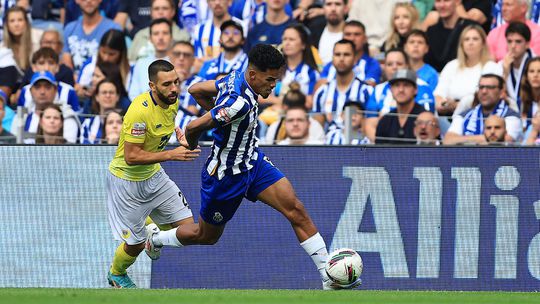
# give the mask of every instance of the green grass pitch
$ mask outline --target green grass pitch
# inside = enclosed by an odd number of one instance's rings
[[[50,289],[24,288],[16,289],[11,288],[7,289],[0,289],[0,303],[7,303],[51,304],[74,303],[80,304],[89,303],[99,303],[160,304],[184,303],[188,304],[201,303],[209,304],[266,303],[283,303],[288,304],[307,303],[311,304],[320,303],[405,304],[444,304],[448,303],[473,304],[481,303],[492,304],[514,304],[540,303],[540,295],[535,293],[485,292],[447,292],[425,291],[366,291],[360,290],[338,291],[302,290],[211,290],[191,289],[163,290],[156,289],[150,290],[72,289]]]

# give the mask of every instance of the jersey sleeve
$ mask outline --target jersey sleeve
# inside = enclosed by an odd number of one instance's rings
[[[250,106],[248,101],[244,98],[240,96],[230,96],[225,102],[215,107],[210,111],[213,120],[220,126],[225,126],[231,123],[236,120],[241,118],[245,115],[250,111]]]
[[[143,112],[139,111],[136,107],[132,107],[126,114],[123,122],[122,131],[125,137],[124,138],[126,142],[135,143],[144,143],[146,138],[147,129],[146,122]]]

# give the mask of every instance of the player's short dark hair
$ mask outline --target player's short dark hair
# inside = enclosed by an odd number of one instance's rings
[[[275,48],[271,45],[267,44],[257,44],[250,50],[248,56],[249,64],[257,68],[260,72],[265,72],[269,69],[280,69],[286,65],[285,59],[282,53]]]
[[[414,37],[419,37],[423,38],[426,44],[428,43],[428,38],[427,34],[423,31],[419,29],[414,29],[406,36],[405,41],[405,43],[407,43],[410,37],[416,36]]]
[[[48,47],[43,47],[39,49],[32,55],[31,62],[32,64],[36,64],[38,60],[42,58],[47,59],[52,59],[57,65],[59,62],[59,57],[57,53],[52,49]]]
[[[172,36],[172,25],[171,21],[165,18],[160,18],[152,20],[149,27],[150,35],[152,34],[152,29],[155,25],[164,23],[168,25],[169,31]]]
[[[153,62],[152,62],[148,68],[148,70],[149,80],[154,83],[156,82],[158,72],[168,72],[174,70],[174,65],[168,61],[160,59],[157,60]]]
[[[344,26],[346,27],[349,26],[353,26],[361,28],[365,34],[366,30],[365,26],[362,22],[355,20],[348,20],[350,21],[346,21]]]
[[[334,46],[334,48],[339,44],[345,44],[350,45],[353,51],[354,54],[356,48],[354,43],[350,40],[344,39],[340,39],[342,40],[337,41]]]
[[[524,23],[517,21],[509,23],[509,24],[505,32],[505,37],[507,37],[511,34],[517,34],[523,37],[524,38],[526,42],[530,42],[531,38],[531,32],[528,26]]]

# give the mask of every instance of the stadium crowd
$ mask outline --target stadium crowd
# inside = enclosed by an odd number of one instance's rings
[[[23,138],[25,143],[77,143],[84,144],[117,143],[122,125],[122,115],[135,97],[149,89],[148,67],[155,59],[167,59],[174,65],[181,81],[177,125],[183,128],[205,112],[187,92],[190,86],[201,81],[220,78],[232,71],[246,69],[248,51],[258,43],[274,44],[285,55],[287,68],[272,94],[266,99],[259,98],[260,114],[258,133],[262,144],[296,145],[309,144],[411,144],[434,145],[459,144],[540,145],[540,56],[540,0],[261,0],[4,0],[0,4],[0,144],[15,143],[17,138]],[[24,115],[15,115],[18,107],[24,109]],[[203,140],[211,139],[211,134],[203,134]]]

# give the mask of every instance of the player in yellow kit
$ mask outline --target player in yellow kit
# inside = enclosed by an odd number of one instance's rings
[[[175,128],[175,119],[178,109],[178,99],[180,80],[171,63],[164,60],[156,60],[148,67],[150,91],[142,94],[134,99],[125,116],[118,146],[114,157],[110,164],[107,179],[107,201],[111,228],[116,238],[123,241],[116,250],[108,276],[109,285],[119,288],[132,288],[136,287],[127,274],[127,268],[134,263],[137,257],[143,250],[148,232],[158,229],[156,224],[176,227],[182,224],[193,223],[192,213],[181,191],[162,169],[159,163],[165,161],[191,161],[200,155],[200,149],[191,151],[181,146],[174,149],[163,151],[173,132],[175,133],[179,142],[185,141],[179,128]],[[147,253],[153,259],[159,258],[159,251]],[[145,227],[145,221],[148,216],[155,222]]]

